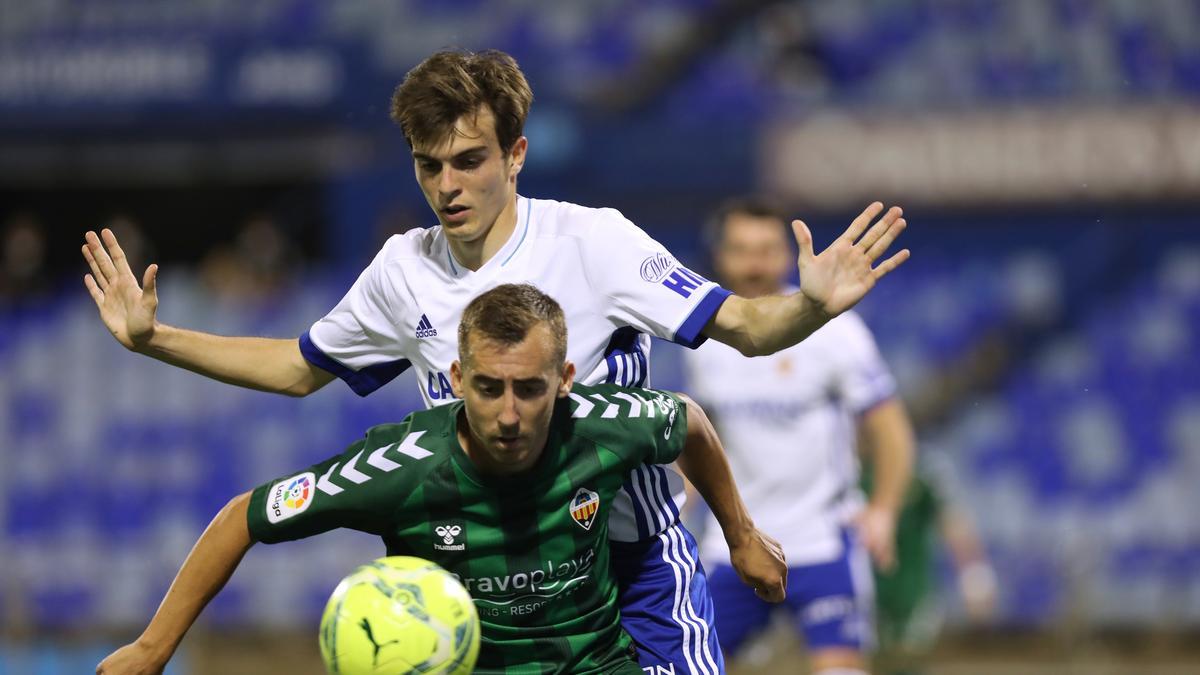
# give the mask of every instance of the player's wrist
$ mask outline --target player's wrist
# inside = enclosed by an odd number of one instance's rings
[[[134,644],[147,659],[157,664],[166,664],[169,660],[174,651],[177,640],[169,640],[160,636],[156,636],[148,631],[135,640]]]
[[[802,314],[807,316],[808,322],[814,329],[824,325],[834,318],[836,314],[828,310],[825,302],[806,293],[802,283],[800,292],[794,294],[801,303],[801,310]]]
[[[747,518],[735,525],[722,527],[722,531],[727,544],[731,550],[741,548],[750,545],[754,541],[757,530],[753,522]]]
[[[163,347],[163,341],[167,338],[170,327],[155,320],[150,329],[135,338],[131,334],[130,339],[132,343],[130,350],[143,355],[152,356],[161,351]]]
[[[897,522],[899,511],[899,506],[885,501],[873,501],[867,505],[867,512],[876,518],[885,518],[892,523]]]

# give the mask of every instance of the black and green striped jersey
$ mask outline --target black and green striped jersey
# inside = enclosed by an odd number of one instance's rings
[[[254,540],[270,543],[292,540],[343,527],[381,535],[388,555],[411,555],[433,560],[459,577],[473,597],[481,618],[483,642],[477,668],[478,673],[639,673],[629,639],[620,627],[616,585],[609,569],[607,534],[608,511],[632,468],[645,462],[670,463],[681,453],[686,435],[686,412],[679,399],[668,393],[607,385],[575,386],[570,397],[557,400],[546,448],[534,467],[520,475],[501,477],[480,473],[458,444],[456,430],[463,402],[413,413],[400,423],[375,427],[342,454],[253,490],[247,522]]]

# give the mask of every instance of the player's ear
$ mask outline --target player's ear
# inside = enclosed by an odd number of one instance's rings
[[[526,155],[528,144],[527,137],[522,136],[514,142],[509,154],[509,179],[514,180],[523,167]]]
[[[451,387],[455,397],[460,399],[464,398],[463,377],[462,367],[459,361],[455,360],[451,365],[450,370]]]
[[[573,384],[575,373],[575,367],[572,362],[566,361],[562,370],[562,375],[557,394],[557,398],[565,398],[570,392]]]

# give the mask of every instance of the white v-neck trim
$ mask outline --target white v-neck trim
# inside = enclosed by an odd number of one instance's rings
[[[486,262],[477,270],[471,270],[458,261],[454,256],[443,228],[441,235],[445,246],[448,265],[451,275],[456,278],[464,278],[473,274],[480,274],[494,266],[499,267],[505,266],[517,252],[527,238],[531,217],[532,200],[517,194],[516,201],[517,223],[505,244]]]

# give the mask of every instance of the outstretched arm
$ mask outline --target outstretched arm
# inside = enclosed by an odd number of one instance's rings
[[[909,251],[905,248],[873,267],[906,226],[901,209],[893,206],[873,227],[870,223],[883,211],[883,204],[875,202],[857,217],[846,231],[819,255],[814,255],[812,235],[803,221],[793,221],[792,226],[799,246],[798,265],[802,290],[789,296],[767,296],[750,299],[733,296],[727,298],[704,329],[705,335],[733,347],[746,356],[766,355],[797,344],[833,318],[853,307],[873,288],[876,282],[908,259]]]
[[[119,649],[104,659],[97,667],[96,675],[135,675],[160,673],[171,657],[186,632],[206,605],[226,583],[252,544],[247,522],[247,509],[251,493],[247,492],[231,500],[214,518],[189,554],[148,626],[136,641]]]
[[[757,529],[736,487],[729,464],[720,441],[711,422],[701,407],[684,394],[675,394],[686,403],[687,423],[687,434],[684,448],[677,461],[680,469],[708,504],[721,528],[730,549],[730,562],[744,582],[753,588],[758,596],[770,602],[780,602],[785,598],[787,569],[782,549],[777,541]]]
[[[333,375],[309,363],[301,354],[297,340],[248,337],[225,337],[181,329],[159,323],[156,318],[158,300],[156,290],[157,265],[149,265],[140,284],[134,274],[114,234],[106,228],[99,234],[88,231],[82,252],[92,272],[83,279],[106,326],[116,339],[128,349],[229,384],[276,393],[303,396],[319,389],[333,379]]]

